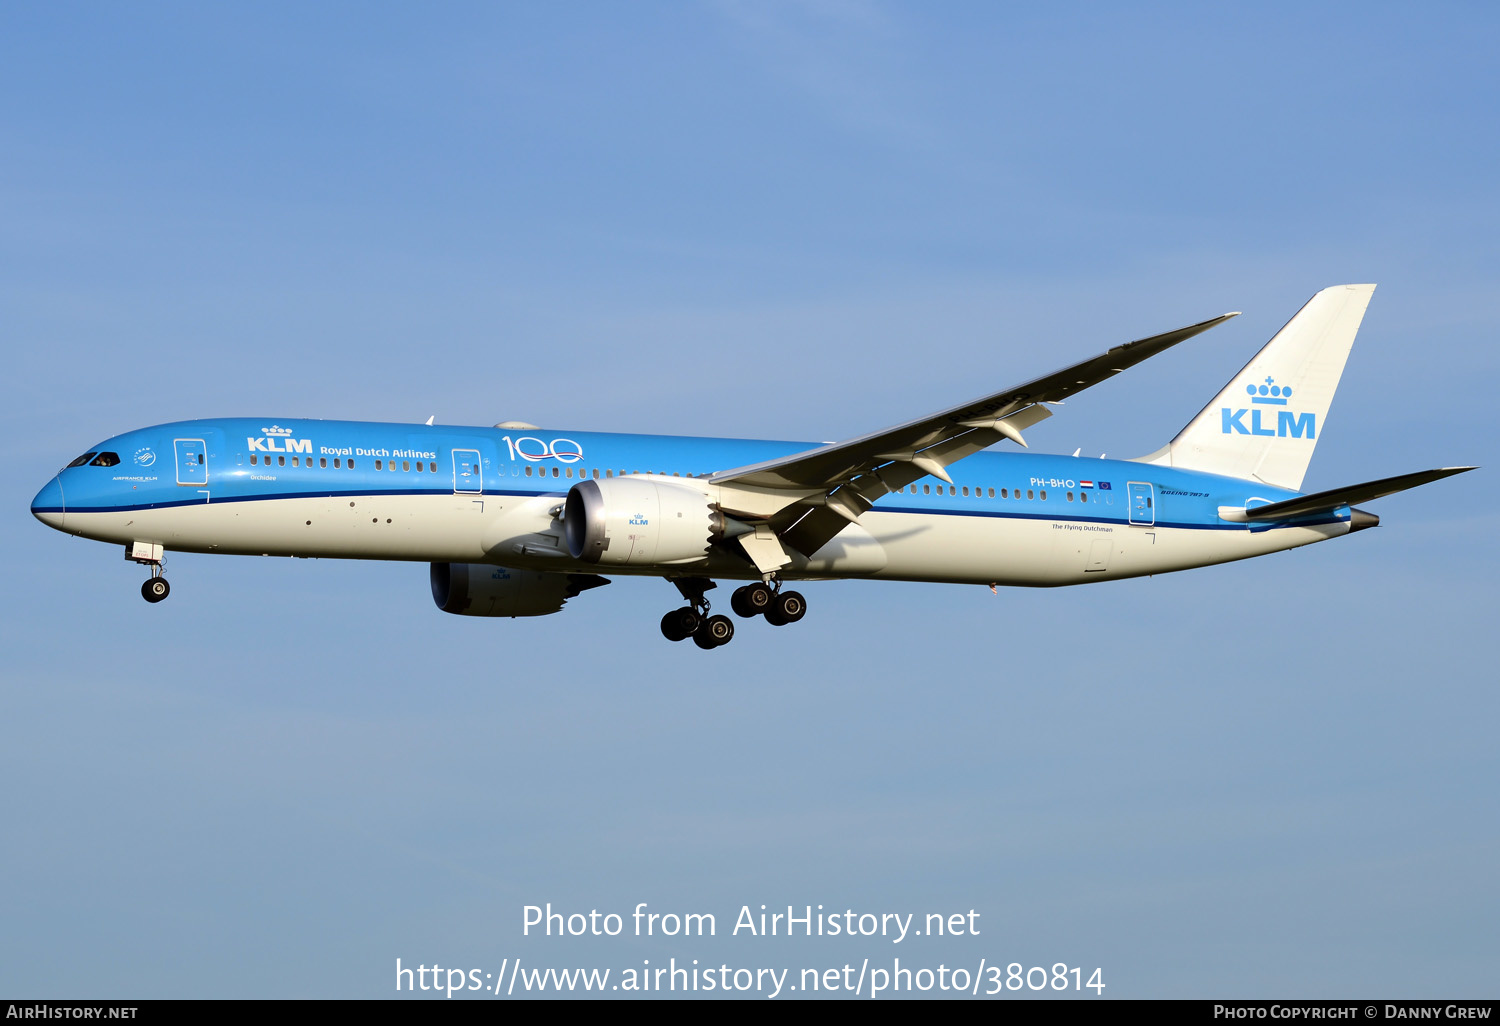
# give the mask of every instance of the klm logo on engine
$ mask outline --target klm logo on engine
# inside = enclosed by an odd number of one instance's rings
[[[1265,436],[1315,439],[1316,415],[1310,412],[1300,413],[1285,409],[1271,411],[1263,407],[1286,407],[1293,393],[1292,387],[1275,385],[1273,377],[1268,376],[1262,385],[1248,384],[1246,388],[1251,406],[1239,409],[1221,408],[1222,433]],[[1269,421],[1272,412],[1276,414],[1274,425]]]
[[[252,452],[290,453],[312,453],[312,444],[310,440],[290,438],[292,430],[274,425],[260,430],[265,437],[247,437],[247,449]]]

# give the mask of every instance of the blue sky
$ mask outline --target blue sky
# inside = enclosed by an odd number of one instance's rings
[[[901,421],[1133,339],[1235,309],[1244,316],[1073,401],[1029,436],[1043,450],[1144,454],[1168,439],[1315,290],[1342,281],[1380,282],[1306,483],[1313,489],[1446,464],[1492,464],[1499,14],[1484,5],[1118,5],[828,3],[6,6],[0,13],[0,322],[12,564],[1,617],[0,993],[50,996],[385,996],[396,964],[632,966],[671,958],[804,968],[880,959],[1100,966],[1110,996],[1456,995],[1494,990],[1500,849],[1493,656],[1497,494],[1490,469],[1379,502],[1380,531],[1248,563],[1059,592],[846,583],[809,586],[810,615],[795,629],[749,630],[712,655],[661,641],[655,623],[676,595],[662,583],[623,580],[536,621],[469,621],[434,609],[424,566],[173,556],[171,601],[153,608],[136,597],[141,572],[108,547],[46,531],[26,505],[57,466],[101,437],[154,422],[220,415],[375,419],[830,439]],[[908,912],[980,910],[983,935],[910,944],[722,937],[742,904]],[[697,942],[522,938],[521,906],[549,901],[563,909],[712,911],[722,936]]]

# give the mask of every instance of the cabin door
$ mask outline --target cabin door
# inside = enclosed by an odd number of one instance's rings
[[[206,445],[203,439],[174,439],[176,465],[176,482],[180,485],[207,485]]]
[[[482,494],[482,463],[479,451],[470,449],[456,449],[452,452],[455,494]]]
[[[1131,482],[1127,484],[1129,509],[1128,516],[1130,525],[1154,526],[1154,487],[1151,483]]]

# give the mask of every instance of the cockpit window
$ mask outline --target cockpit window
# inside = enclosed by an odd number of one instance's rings
[[[75,459],[67,465],[68,469],[82,466],[88,463],[98,453],[94,452],[88,452]]]
[[[90,463],[91,466],[105,467],[111,467],[119,464],[120,459],[117,453],[105,451],[99,453]]]

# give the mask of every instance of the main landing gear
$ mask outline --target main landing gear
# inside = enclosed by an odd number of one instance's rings
[[[683,578],[672,581],[690,604],[663,615],[660,630],[668,640],[676,642],[692,637],[697,646],[706,650],[727,644],[734,636],[735,628],[732,619],[722,615],[709,615],[710,604],[704,592],[717,586],[714,582],[699,578]],[[778,580],[774,588],[768,583],[755,583],[736,589],[731,595],[731,609],[742,618],[762,616],[773,626],[782,626],[800,621],[806,613],[806,601],[800,593],[793,591],[782,591]]]
[[[764,583],[747,585],[736,590],[731,597],[731,606],[738,615],[746,618],[761,615],[773,626],[783,626],[799,621],[806,613],[806,602],[801,593],[794,591],[781,591],[779,580],[775,589]]]
[[[705,595],[706,591],[717,586],[714,582],[697,578],[673,580],[674,584],[690,604],[664,614],[661,623],[661,631],[668,640],[675,642],[691,637],[697,646],[706,650],[722,646],[732,640],[735,630],[733,621],[722,615],[709,615],[710,604]]]

